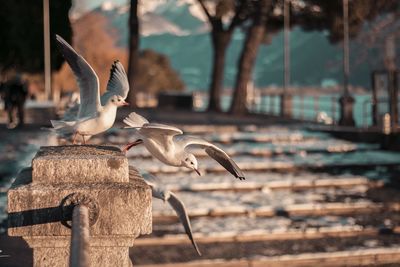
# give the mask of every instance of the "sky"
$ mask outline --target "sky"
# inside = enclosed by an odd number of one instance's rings
[[[73,6],[71,12],[71,16],[74,17],[84,13],[99,6],[104,2],[111,2],[116,5],[120,5],[128,2],[130,0],[111,0],[113,1],[105,0],[73,0]],[[147,0],[150,1],[159,1],[157,0]]]

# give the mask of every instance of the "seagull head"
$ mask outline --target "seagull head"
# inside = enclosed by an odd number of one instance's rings
[[[112,103],[110,104],[114,105],[118,107],[125,106],[129,105],[129,103],[125,102],[124,98],[122,96],[116,95],[114,95],[110,98],[109,103]]]
[[[190,169],[196,172],[199,176],[201,175],[199,171],[198,170],[198,164],[197,160],[194,155],[189,153],[185,153],[182,162],[182,166]]]

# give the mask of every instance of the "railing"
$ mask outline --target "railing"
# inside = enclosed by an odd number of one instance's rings
[[[302,94],[297,95],[291,95],[292,99],[291,111],[290,113],[292,118],[315,121],[324,122],[328,124],[335,124],[338,118],[338,96],[324,95],[310,96]],[[274,115],[280,115],[280,110],[282,95],[277,93],[275,94],[262,94],[258,105],[252,108],[252,111]]]
[[[323,122],[329,124],[335,124],[338,119],[338,102],[339,96],[323,95],[311,96],[303,94],[293,95],[291,93],[292,103],[291,117],[303,120]],[[255,94],[248,98],[247,105],[248,109],[253,112],[280,116],[281,110],[282,93],[259,93]],[[208,93],[201,91],[194,91],[194,110],[201,111],[205,110],[208,102]],[[229,108],[232,98],[232,91],[223,91],[221,94],[221,106],[222,110],[227,111]],[[326,109],[327,105],[331,108]]]
[[[70,266],[75,267],[85,267],[89,266],[89,251],[90,245],[89,240],[90,236],[89,229],[89,208],[85,205],[76,205],[73,209],[72,222],[71,244],[70,249]]]
[[[382,124],[384,115],[390,113],[389,106],[389,102],[388,98],[379,98],[376,102],[372,99],[368,99],[364,100],[362,105],[363,123],[362,121],[363,127],[367,127],[371,126],[374,122],[373,121],[373,116],[374,116],[372,108],[373,104],[375,104],[377,109],[377,116],[379,117],[376,119],[382,121],[379,123],[378,121],[378,124]],[[400,103],[400,99],[397,103],[398,107]]]
[[[308,121],[315,121],[327,124],[336,124],[339,120],[340,114],[339,103],[340,95],[324,94],[315,95],[297,94],[290,94],[291,100],[290,110],[291,118]],[[257,92],[247,103],[248,109],[252,112],[280,116],[281,114],[281,108],[282,94],[277,92],[273,93]],[[354,113],[354,117],[358,126],[369,127],[373,125],[373,120],[372,107],[373,101],[370,95],[360,95],[355,97],[355,101],[353,109]],[[196,91],[194,94],[194,109],[198,111],[205,111],[208,101],[208,93],[201,91]],[[232,91],[223,91],[221,95],[221,105],[223,110],[227,111],[230,105],[232,98]],[[376,102],[382,105],[389,102],[383,98]]]
[[[369,126],[368,119],[372,118],[372,114],[371,108],[373,101],[374,100],[368,99],[367,99],[363,101],[362,108],[363,119],[362,123],[363,127],[367,127]],[[368,107],[370,107],[369,113],[368,111]]]

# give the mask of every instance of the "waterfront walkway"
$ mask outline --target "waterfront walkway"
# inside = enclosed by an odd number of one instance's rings
[[[217,259],[224,266],[239,264],[246,266],[255,262],[262,264],[281,262],[293,266],[296,262],[330,259],[334,261],[356,265],[362,263],[371,264],[398,261],[394,255],[398,254],[400,216],[398,215],[400,199],[396,186],[400,163],[400,153],[383,151],[376,145],[344,141],[319,132],[311,132],[299,124],[275,120],[267,121],[265,117],[245,117],[233,120],[226,119],[224,114],[219,116],[175,113],[153,114],[144,111],[140,113],[158,122],[173,122],[179,127],[185,124],[192,124],[183,127],[183,131],[201,136],[217,143],[233,156],[238,165],[245,169],[246,181],[235,180],[199,151],[194,152],[199,158],[199,165],[203,176],[199,177],[184,170],[169,167],[151,158],[143,148],[137,146],[128,153],[130,164],[157,175],[184,201],[191,217],[194,233],[204,257],[198,257],[185,235],[172,210],[161,201],[153,200],[153,234],[136,240],[130,254],[135,264],[160,264],[175,263],[190,264],[199,261],[200,266],[212,266]],[[55,141],[37,128],[28,127],[24,129],[10,131],[3,129],[0,134],[4,136],[3,151],[9,152],[9,163],[15,162],[10,171],[4,168],[2,179],[2,195],[3,199],[15,171],[28,163],[38,147]],[[19,255],[29,255],[29,248],[17,239],[9,239],[3,233],[0,237],[2,254],[11,256],[0,260],[19,267],[33,259]],[[129,132],[116,129],[90,140],[92,144],[112,144],[121,145],[134,139]]]

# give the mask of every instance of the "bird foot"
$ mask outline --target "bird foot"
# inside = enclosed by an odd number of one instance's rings
[[[78,134],[78,132],[75,132],[73,138],[72,144],[75,145],[76,143],[76,138]]]
[[[133,147],[138,145],[144,142],[142,141],[144,140],[139,139],[134,142],[129,143],[125,145],[122,149],[122,152],[126,153],[129,150]]]

